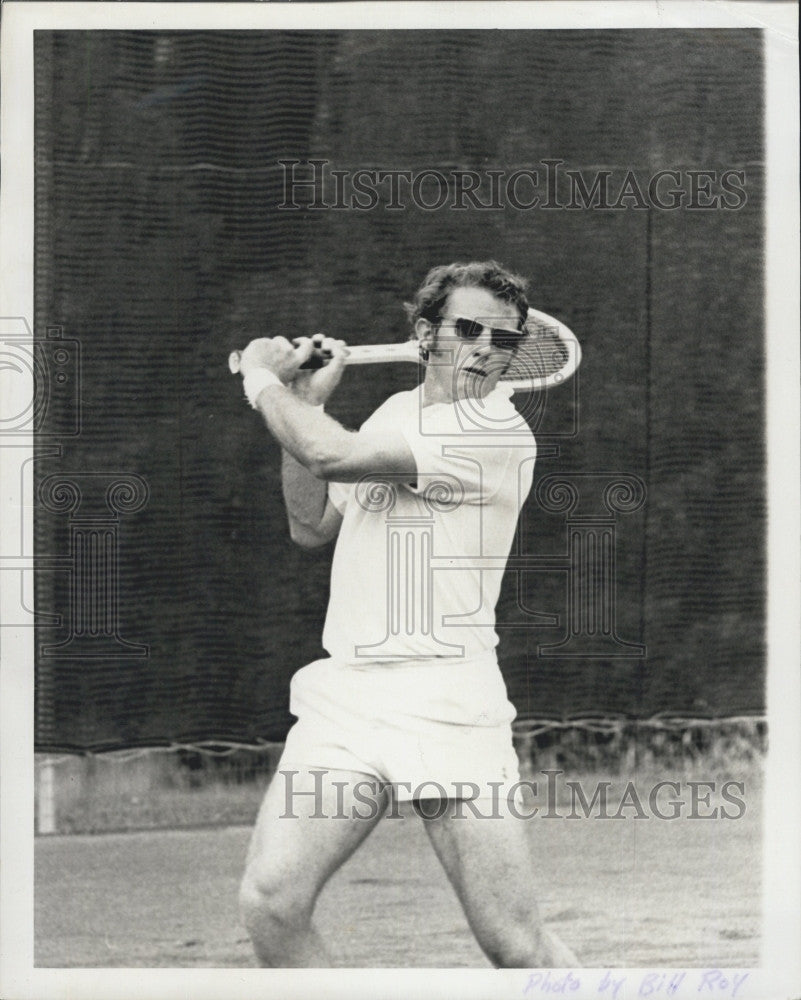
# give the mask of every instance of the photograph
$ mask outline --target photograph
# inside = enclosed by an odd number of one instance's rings
[[[801,682],[799,516],[798,11],[791,3],[37,3],[3,3],[0,363],[2,791],[0,993],[9,1000],[244,997],[582,997],[792,1000],[801,994]]]

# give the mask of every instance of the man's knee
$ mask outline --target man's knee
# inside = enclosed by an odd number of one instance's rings
[[[547,963],[547,947],[542,924],[535,908],[528,910],[512,910],[503,914],[493,926],[485,927],[480,942],[487,956],[496,967],[511,968],[537,967]]]
[[[255,862],[248,866],[241,882],[239,894],[240,911],[248,928],[258,927],[263,928],[266,924],[286,928],[293,928],[305,925],[310,921],[313,907],[313,899],[310,893],[306,893],[298,882],[292,882],[262,863]]]

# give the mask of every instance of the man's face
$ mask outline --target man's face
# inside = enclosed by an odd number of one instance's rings
[[[461,287],[452,291],[442,311],[439,327],[431,332],[433,340],[429,370],[451,398],[483,397],[493,390],[513,358],[513,350],[492,344],[491,328],[513,331],[520,330],[520,316],[515,306],[498,298],[486,289],[474,287]],[[477,334],[472,340],[460,334],[460,325],[455,320],[466,320],[481,324],[480,332],[474,328],[470,331]]]

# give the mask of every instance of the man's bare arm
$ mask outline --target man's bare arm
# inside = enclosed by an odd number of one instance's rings
[[[342,342],[327,342],[332,356],[328,366],[310,375],[299,368],[312,352],[312,341],[304,340],[296,349],[285,338],[253,340],[242,354],[240,365],[247,386],[262,368],[276,378],[251,394],[257,408],[263,415],[270,431],[286,451],[315,478],[327,481],[355,482],[368,475],[407,474],[413,479],[417,474],[413,455],[400,431],[380,435],[348,431],[314,404],[325,400],[341,377],[346,350]]]
[[[272,434],[289,454],[315,478],[326,481],[355,482],[369,475],[396,474],[408,474],[412,480],[417,475],[414,457],[400,431],[384,434],[356,433],[348,431],[324,412],[306,404],[284,386],[267,386],[258,396],[258,408],[264,417]]]
[[[315,477],[290,454],[282,449],[282,486],[292,541],[304,548],[314,548],[330,542],[338,533],[343,517],[327,497],[328,488],[326,482]]]

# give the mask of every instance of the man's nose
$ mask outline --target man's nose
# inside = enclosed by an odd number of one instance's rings
[[[483,326],[479,335],[474,342],[476,347],[476,351],[482,354],[487,354],[491,348],[492,344],[492,338],[491,327]]]

